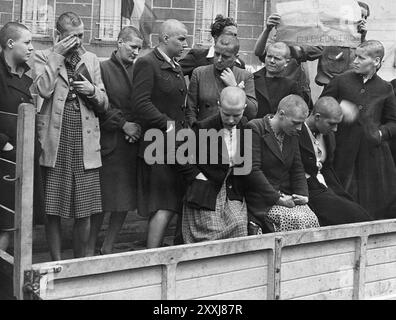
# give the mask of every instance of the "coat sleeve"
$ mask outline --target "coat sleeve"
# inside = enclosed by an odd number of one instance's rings
[[[247,105],[246,109],[244,113],[244,116],[249,120],[255,119],[258,111],[258,103],[255,95],[255,91],[254,76],[249,71],[245,80],[245,90],[244,88],[247,98]]]
[[[101,75],[101,72],[99,60],[96,56],[92,56],[93,62],[94,73],[93,77],[94,93],[92,96],[88,96],[89,100],[94,106],[99,113],[105,112],[109,107],[109,103],[104,84],[103,83]]]
[[[380,126],[380,129],[383,135],[383,141],[387,141],[393,139],[391,138],[396,137],[396,98],[394,94],[393,90],[390,86],[389,91],[389,93],[386,98],[384,102],[383,117],[382,116],[383,122],[384,124]]]
[[[168,121],[173,121],[165,114],[160,112],[153,103],[151,96],[154,89],[155,77],[154,65],[147,59],[142,58],[137,60],[134,71],[132,99],[134,106],[134,113],[137,117],[140,120],[147,126],[151,128],[156,128],[166,132]]]
[[[188,75],[190,78],[192,75],[194,70],[197,66],[197,63],[195,55],[193,50],[190,50],[184,58],[179,61],[179,63],[185,76]]]
[[[308,61],[314,61],[319,59],[322,55],[324,47],[322,46],[290,46],[291,56],[295,59],[300,63]]]
[[[299,195],[303,196],[307,196],[309,195],[307,182],[305,174],[305,170],[301,159],[301,155],[298,143],[297,138],[292,142],[296,144],[294,155],[293,163],[291,168],[290,169],[290,181],[292,188],[293,193]]]
[[[189,84],[187,99],[186,119],[190,126],[191,126],[197,121],[199,110],[199,82],[197,70],[194,70]]]
[[[252,203],[250,206],[255,208],[263,210],[268,207],[275,205],[279,201],[280,197],[280,193],[275,190],[264,174],[262,170],[262,153],[261,146],[262,142],[260,131],[255,124],[248,123],[246,128],[252,130],[252,142],[251,146],[252,162],[252,169],[251,173],[244,178],[246,184],[247,190],[246,196],[248,201]]]
[[[33,71],[34,88],[43,99],[49,99],[52,95],[55,89],[56,82],[58,77],[65,58],[61,55],[54,52],[50,52],[48,56],[42,51],[36,51],[34,55],[33,64],[34,64]]]

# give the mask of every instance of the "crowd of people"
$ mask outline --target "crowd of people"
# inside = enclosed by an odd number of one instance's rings
[[[384,219],[396,218],[396,169],[390,146],[396,135],[396,98],[393,86],[376,75],[384,59],[384,46],[377,40],[366,40],[369,7],[360,1],[362,20],[357,24],[362,43],[355,49],[343,47],[291,46],[276,40],[276,27],[283,17],[272,13],[253,50],[265,66],[252,75],[239,55],[238,27],[233,19],[218,15],[212,25],[213,46],[207,49],[191,49],[185,56],[187,29],[183,23],[172,19],[164,21],[159,28],[159,45],[145,55],[139,56],[144,41],[139,31],[130,25],[122,29],[118,37],[117,47],[109,59],[102,62],[83,47],[84,23],[74,12],[63,13],[57,20],[55,45],[45,50],[33,50],[31,32],[19,22],[9,22],[0,30],[0,91],[0,111],[5,112],[0,118],[0,142],[1,158],[15,161],[17,108],[20,104],[32,102],[33,94],[41,98],[36,126],[34,197],[34,221],[44,223],[52,260],[62,260],[62,219],[74,219],[73,241],[74,257],[83,257],[112,253],[117,236],[129,212],[135,211],[148,219],[146,248],[161,247],[170,221],[178,216],[174,244],[192,243]],[[316,83],[324,87],[321,97],[313,102],[304,62],[319,59]],[[13,217],[0,211],[0,249],[6,250],[13,227]],[[111,214],[103,244],[97,244],[105,213]],[[163,133],[161,147],[152,154],[152,136],[157,132]],[[212,133],[195,144],[188,139],[172,141],[172,137],[201,137],[202,132]],[[2,192],[0,202],[12,207],[11,194]],[[151,161],[162,152],[164,161]],[[180,155],[186,153],[188,161],[182,161]]]

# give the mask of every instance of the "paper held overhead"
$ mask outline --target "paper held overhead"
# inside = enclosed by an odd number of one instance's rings
[[[356,0],[304,0],[298,1],[274,0],[272,11],[281,15],[281,22],[277,29],[277,40],[285,42],[290,45],[310,45],[356,47],[360,44],[361,37],[357,30],[358,23],[361,18],[361,10]]]

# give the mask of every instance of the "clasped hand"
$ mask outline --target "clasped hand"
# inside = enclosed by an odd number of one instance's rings
[[[295,195],[290,196],[286,195],[282,195],[277,204],[278,205],[290,208],[293,208],[299,205],[305,205],[308,203],[309,199],[308,197],[302,196],[293,194]]]
[[[226,86],[237,86],[237,82],[234,74],[230,68],[226,68],[222,73],[220,77],[222,81],[223,81]]]
[[[125,139],[130,143],[134,143],[138,141],[140,139],[141,135],[141,126],[138,124],[130,122],[126,122],[124,126],[123,125],[123,130],[125,134]]]

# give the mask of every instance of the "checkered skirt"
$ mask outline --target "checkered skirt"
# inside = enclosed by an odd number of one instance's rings
[[[55,168],[45,168],[44,177],[45,211],[47,215],[52,215],[59,216],[63,218],[73,218],[78,219],[85,218],[102,211],[102,207],[100,183],[99,169],[85,170],[83,159],[83,148],[82,125],[80,110],[75,104],[79,102],[75,100],[66,102],[63,116],[60,141]]]
[[[218,195],[216,202],[216,211],[204,210],[200,210],[189,207],[185,204],[183,209],[182,232],[185,244],[210,241],[233,238],[243,237],[248,235],[247,224],[248,226],[247,207],[245,202],[236,201],[232,201],[227,198],[226,185],[226,179]]]

